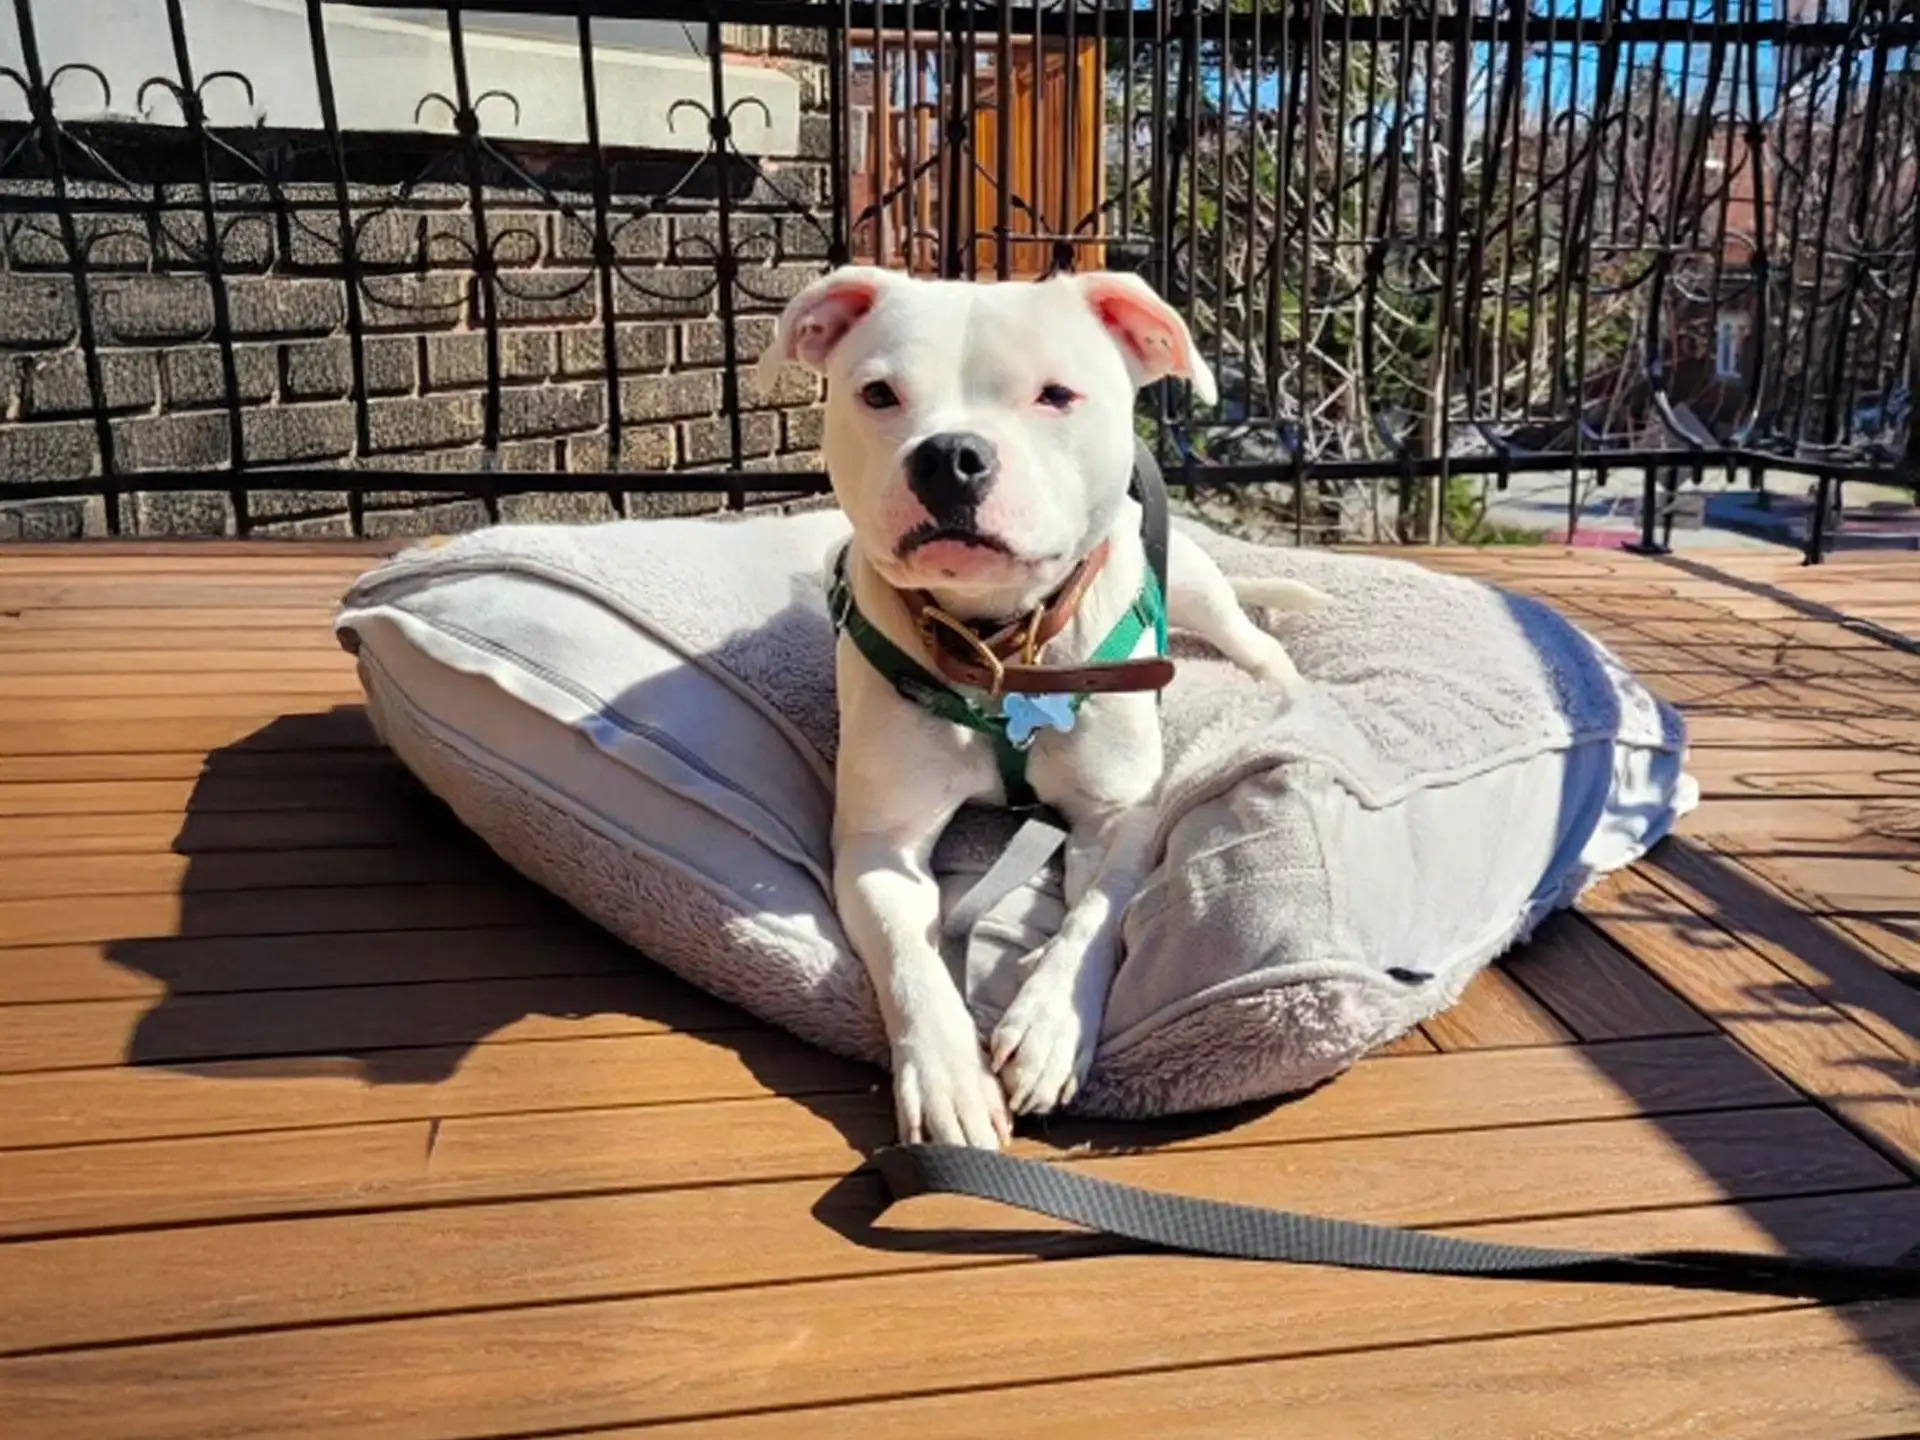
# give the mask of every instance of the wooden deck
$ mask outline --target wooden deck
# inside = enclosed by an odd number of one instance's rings
[[[854,1167],[891,1129],[877,1074],[823,1057],[639,963],[476,850],[373,743],[327,617],[372,550],[231,544],[0,551],[0,1433],[9,1439],[662,1435],[1442,1437],[1873,1437],[1920,1433],[1920,1305],[1837,1308],[1701,1292],[1394,1277],[1111,1253],[981,1206],[920,1200],[875,1229],[876,1186]],[[1312,1097],[1204,1126],[1060,1128],[1023,1146],[1130,1182],[1484,1235],[1598,1246],[1770,1246],[1889,1260],[1920,1240],[1920,663],[1857,620],[1920,634],[1920,571],[1904,557],[1844,559],[1812,573],[1772,556],[1657,562],[1611,553],[1531,549],[1424,557],[1549,597],[1602,635],[1691,714],[1707,802],[1686,832],[1479,982],[1461,1007]]]

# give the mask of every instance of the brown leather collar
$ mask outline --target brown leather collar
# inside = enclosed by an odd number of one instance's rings
[[[1173,662],[1158,656],[1058,667],[1039,664],[1040,651],[1067,627],[1108,557],[1111,544],[1104,540],[1078,564],[1064,583],[1034,610],[987,633],[945,612],[925,590],[900,593],[935,670],[947,681],[997,695],[1003,693],[1047,694],[1140,692],[1163,689],[1173,678]]]

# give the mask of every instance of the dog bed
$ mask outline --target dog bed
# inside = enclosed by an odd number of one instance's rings
[[[1169,771],[1158,811],[1153,872],[1134,901],[1093,1071],[1073,1107],[1081,1113],[1138,1117],[1211,1108],[1300,1090],[1326,1079],[1455,1001],[1473,975],[1601,874],[1637,859],[1695,802],[1680,720],[1597,642],[1541,603],[1390,559],[1254,547],[1194,526],[1189,531],[1229,574],[1290,576],[1327,592],[1328,607],[1273,622],[1312,690],[1291,709],[1226,662],[1174,637],[1180,674],[1163,697]],[[501,527],[402,554],[365,575],[342,602],[336,633],[354,651],[376,729],[418,778],[512,866],[687,980],[832,1051],[884,1064],[888,1051],[868,981],[833,912],[830,846],[836,702],[824,576],[848,529],[837,512],[718,521],[621,522],[592,527]],[[950,957],[984,1035],[1018,988],[1026,959],[1061,922],[1058,872],[1049,870],[998,899]],[[987,871],[1019,823],[1005,813],[964,811],[934,860],[949,907]]]

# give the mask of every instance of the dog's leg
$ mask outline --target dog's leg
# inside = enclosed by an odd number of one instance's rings
[[[1221,572],[1215,562],[1188,537],[1176,531],[1170,536],[1167,608],[1170,626],[1195,632],[1235,664],[1257,678],[1297,692],[1302,679],[1282,644],[1250,621],[1232,584]],[[1287,609],[1311,609],[1321,597],[1308,587],[1280,581],[1275,589],[1263,582],[1248,582],[1248,599],[1260,604],[1263,588],[1273,589],[1272,602]]]
[[[1154,817],[1150,805],[1130,805],[1075,824],[1066,858],[1069,911],[1059,933],[1046,946],[992,1036],[991,1061],[1014,1113],[1046,1113],[1070,1103],[1091,1066],[1107,999],[1119,961],[1121,915],[1143,879]]]
[[[940,893],[928,863],[934,843],[949,814],[927,833],[844,833],[836,850],[835,885],[841,921],[873,980],[890,1044],[899,1139],[994,1148],[1009,1135],[1010,1123],[1000,1085],[988,1069],[973,1019],[939,952]]]
[[[1164,766],[1158,708],[1149,696],[1123,695],[1090,699],[1066,747],[1035,747],[1028,775],[1038,793],[1057,807],[1072,827],[1066,857],[1066,916],[1057,935],[1040,950],[1022,986],[995,1029],[990,1045],[990,1061],[1015,1112],[1046,1113],[1072,1101],[1091,1065],[1120,952],[1122,919],[1147,870],[1154,820],[1152,802]]]
[[[939,950],[941,895],[930,864],[935,843],[961,805],[991,782],[991,760],[971,753],[978,747],[907,705],[843,640],[838,658],[841,729],[834,828],[834,881],[839,918],[873,983],[890,1045],[899,1139],[994,1148],[1011,1130],[1004,1097],[987,1065],[975,1022]]]

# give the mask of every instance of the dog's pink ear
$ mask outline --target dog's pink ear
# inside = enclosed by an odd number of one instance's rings
[[[873,267],[851,266],[837,269],[808,286],[788,304],[779,321],[773,343],[762,358],[763,366],[796,362],[820,372],[833,348],[872,308],[882,287],[891,280],[887,272]]]
[[[1171,375],[1189,380],[1200,403],[1211,406],[1218,399],[1214,377],[1200,354],[1183,319],[1140,277],[1130,273],[1094,272],[1076,278],[1081,294],[1117,344],[1137,387]]]

